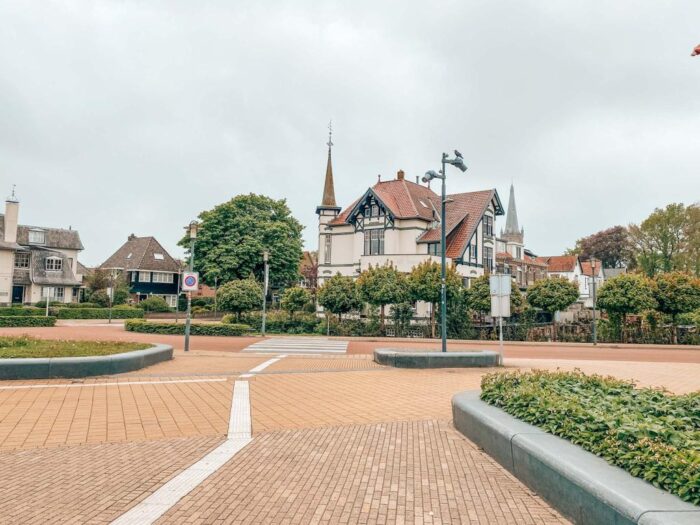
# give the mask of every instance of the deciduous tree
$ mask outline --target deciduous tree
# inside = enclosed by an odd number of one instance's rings
[[[266,249],[270,254],[269,263],[270,281],[273,286],[282,286],[298,282],[299,264],[302,254],[302,226],[291,214],[285,200],[274,200],[263,195],[250,194],[238,196],[199,215],[200,226],[195,247],[195,270],[199,271],[208,285],[213,285],[213,275],[219,275],[219,282],[227,282],[236,279],[245,279],[252,273],[259,281],[263,280],[263,253]],[[179,245],[189,248],[189,238],[183,238]]]
[[[301,310],[311,302],[311,295],[308,290],[300,287],[292,287],[285,290],[282,295],[280,303],[281,308],[289,313],[291,319],[293,319],[295,312]]]
[[[361,302],[359,298],[355,281],[350,277],[342,276],[339,273],[329,279],[318,289],[317,296],[318,302],[325,310],[338,316],[340,322],[343,313],[346,313],[361,307]]]
[[[414,267],[407,278],[409,291],[411,299],[426,302],[431,304],[430,315],[431,336],[435,338],[435,313],[441,300],[441,265],[432,261],[424,261]],[[446,281],[448,300],[462,288],[462,280],[453,265],[446,269]]]
[[[680,314],[688,313],[700,308],[700,280],[682,272],[671,272],[657,275],[655,279],[656,288],[655,293],[659,311],[670,316],[672,321],[673,337],[673,342],[677,342],[677,321]]]
[[[616,268],[627,266],[632,258],[632,246],[627,228],[620,226],[615,226],[579,239],[576,243],[576,247],[568,252],[581,256],[584,260],[594,257],[602,261],[604,268]]]
[[[240,322],[240,313],[261,307],[263,298],[263,291],[261,285],[251,276],[246,279],[239,279],[228,282],[222,286],[217,291],[217,302],[221,310],[234,312]]]
[[[389,304],[396,304],[405,301],[409,296],[406,277],[391,265],[379,266],[372,267],[371,264],[368,269],[360,274],[357,281],[358,290],[363,301],[367,302],[371,305],[380,307],[380,323],[383,331],[385,318],[385,306]]]
[[[627,315],[641,312],[648,309],[653,309],[658,305],[654,297],[654,287],[653,282],[643,275],[627,273],[611,278],[604,283],[597,295],[597,305],[607,312],[614,324],[618,326],[618,333],[622,333],[626,320]]]
[[[577,285],[564,278],[554,277],[547,279],[539,280],[529,287],[527,291],[527,301],[532,306],[540,309],[553,315],[554,335],[556,341],[556,323],[554,319],[554,313],[565,310],[575,302],[579,296],[579,290]]]

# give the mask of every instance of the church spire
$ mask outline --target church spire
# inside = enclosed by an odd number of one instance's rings
[[[506,221],[506,227],[504,233],[507,234],[517,234],[521,233],[519,227],[516,207],[514,191],[514,187],[511,182],[510,190]]]
[[[329,136],[327,144],[328,148],[328,155],[323,194],[322,203],[317,209],[317,214],[320,209],[337,209],[335,197],[334,185],[332,165],[332,148],[333,144],[332,139],[332,120],[328,125],[329,131]]]

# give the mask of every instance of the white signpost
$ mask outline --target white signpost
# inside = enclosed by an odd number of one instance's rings
[[[503,327],[502,323],[503,317],[511,317],[510,304],[511,286],[512,280],[510,275],[498,275],[491,275],[489,279],[491,300],[491,316],[499,319],[499,364],[503,365]]]
[[[182,281],[181,291],[186,292],[192,292],[198,290],[199,282],[199,277],[198,272],[188,272],[183,272]]]

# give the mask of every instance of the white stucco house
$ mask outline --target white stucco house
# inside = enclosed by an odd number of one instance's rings
[[[71,228],[65,229],[19,225],[19,201],[13,193],[6,201],[4,216],[0,214],[0,305],[35,303],[44,299],[49,295],[51,300],[66,303],[79,301],[82,280],[79,271],[78,254],[83,248],[78,232]]]
[[[594,269],[591,260],[586,260],[582,261],[577,255],[564,255],[560,256],[537,257],[539,260],[547,264],[547,274],[551,277],[562,277],[576,284],[579,289],[579,303],[588,308],[592,308],[593,304],[593,296],[592,289],[594,280],[597,294],[604,282],[604,272],[601,261],[597,260]]]
[[[365,190],[355,201],[344,209],[336,204],[331,157],[330,142],[322,203],[317,208],[319,223],[318,278],[319,286],[335,274],[355,277],[371,266],[391,264],[402,272],[410,272],[413,267],[426,260],[440,261],[440,196],[426,185],[407,180],[403,171],[398,171],[395,179],[378,182]],[[505,214],[499,196],[495,188],[480,191],[452,194],[447,196],[446,221],[447,240],[446,245],[447,263],[455,265],[466,286],[475,278],[494,271],[496,242],[495,231],[496,217]],[[425,314],[424,306],[416,312],[421,315]]]

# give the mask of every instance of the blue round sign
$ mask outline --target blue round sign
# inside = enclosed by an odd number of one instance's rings
[[[193,287],[195,286],[197,282],[196,277],[192,275],[188,275],[187,277],[186,275],[184,282],[187,287]]]

